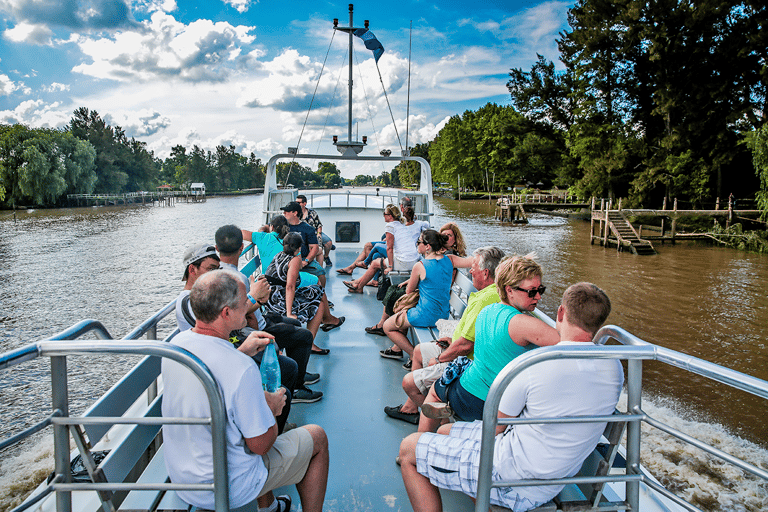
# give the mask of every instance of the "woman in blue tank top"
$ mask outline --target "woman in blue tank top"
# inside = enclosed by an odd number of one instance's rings
[[[383,327],[385,333],[395,345],[393,347],[379,352],[384,357],[400,359],[404,351],[411,357],[414,348],[405,336],[409,327],[433,327],[439,318],[448,318],[450,291],[454,268],[470,268],[474,258],[463,258],[453,255],[447,255],[445,247],[448,237],[430,229],[422,232],[417,241],[417,250],[424,259],[414,265],[406,290],[407,294],[419,290],[419,301],[415,307],[397,313],[385,321]]]

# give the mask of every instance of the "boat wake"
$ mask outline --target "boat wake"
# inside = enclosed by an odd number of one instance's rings
[[[641,462],[665,487],[703,510],[710,511],[763,511],[768,509],[768,484],[762,480],[669,435],[648,425],[642,424]],[[690,419],[684,409],[665,399],[652,401],[643,397],[643,409],[647,414],[676,429],[687,433],[727,453],[733,454],[758,467],[768,469],[768,449],[729,433],[722,425]],[[626,394],[622,394],[619,404],[619,410],[626,410]]]
[[[53,438],[51,434],[37,436],[29,441],[26,447],[21,449],[14,455],[5,455],[0,463],[0,512],[11,510],[22,503],[25,498],[54,470],[53,447]]]

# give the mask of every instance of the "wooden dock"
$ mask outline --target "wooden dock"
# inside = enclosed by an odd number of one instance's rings
[[[137,192],[121,194],[67,194],[67,201],[69,206],[109,206],[128,205],[173,206],[177,202],[202,202],[206,201],[206,197],[205,192],[201,194],[193,191],[184,191],[164,190],[155,192]]]

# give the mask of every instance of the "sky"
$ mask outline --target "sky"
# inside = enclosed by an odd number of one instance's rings
[[[332,143],[332,135],[347,140],[348,76],[348,34],[333,30],[334,17],[343,28],[349,26],[349,3],[313,0],[0,0],[0,123],[55,128],[65,127],[80,106],[97,111],[107,122],[144,143],[158,158],[166,158],[174,145],[214,150],[217,145],[232,146],[242,155],[254,154],[265,162],[272,155],[297,146],[300,153],[338,154]],[[450,117],[492,102],[502,105],[510,103],[506,84],[510,68],[530,69],[539,54],[557,63],[557,34],[567,29],[567,11],[572,2],[524,0],[459,1],[455,0],[367,0],[354,3],[354,27],[362,27],[364,20],[386,50],[377,63],[358,37],[353,38],[353,140],[369,137],[363,155],[376,155],[385,148],[397,155],[406,145],[406,123],[408,146],[431,141]],[[382,169],[353,167],[337,161],[344,177],[380,173]],[[410,98],[408,102],[410,52]],[[317,166],[302,159],[302,165]]]

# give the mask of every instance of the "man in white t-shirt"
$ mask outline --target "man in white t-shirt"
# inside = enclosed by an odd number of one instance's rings
[[[185,286],[176,301],[176,317],[179,330],[183,331],[191,328],[194,323],[194,316],[191,312],[188,299],[186,299],[197,279],[204,274],[212,270],[216,270],[220,268],[220,259],[217,253],[215,246],[208,244],[197,244],[187,249],[183,256],[183,272],[182,281],[185,281]]]
[[[558,359],[537,364],[521,372],[506,389],[499,406],[499,417],[544,418],[570,416],[609,415],[613,413],[623,384],[623,372],[619,360],[581,359]],[[437,433],[416,433],[406,438],[399,447],[403,480],[414,510],[418,512],[443,510],[438,487],[453,490],[476,496],[482,422],[476,421],[471,423],[459,422],[442,426]],[[588,455],[596,447],[606,423],[578,423],[574,424],[535,424],[498,427],[494,450],[493,480],[542,479],[563,478],[575,475]],[[600,288],[590,283],[579,283],[567,288],[557,314],[557,327],[561,340],[558,346],[590,345],[594,335],[610,313],[610,300]],[[557,495],[563,485],[523,487],[491,488],[491,503],[519,511],[525,511],[545,503]]]
[[[246,325],[246,313],[250,304],[245,287],[237,274],[229,270],[206,273],[197,280],[190,293],[190,302],[196,318],[196,326],[173,337],[172,343],[189,351],[205,362],[219,386],[226,408],[226,443],[228,462],[230,508],[258,505],[263,510],[288,510],[290,503],[284,509],[272,498],[265,502],[263,496],[278,487],[296,484],[303,511],[322,511],[328,472],[328,448],[326,434],[321,427],[314,425],[302,426],[278,436],[275,419],[285,404],[284,389],[271,393],[263,390],[259,370],[251,357],[273,340],[270,334],[254,330],[237,350],[228,340],[229,333]],[[201,425],[164,425],[165,460],[169,476],[174,483],[203,483],[212,481],[213,475],[210,426]],[[210,418],[210,408],[201,384],[188,368],[165,358],[162,363],[162,373],[165,384],[162,412],[165,417]],[[213,491],[178,491],[178,495],[186,502],[199,508],[212,510],[215,506]]]

